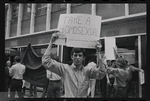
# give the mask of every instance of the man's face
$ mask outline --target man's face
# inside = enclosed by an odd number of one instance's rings
[[[78,53],[73,53],[72,57],[71,57],[75,66],[77,66],[82,65],[82,61],[85,59],[82,52]]]

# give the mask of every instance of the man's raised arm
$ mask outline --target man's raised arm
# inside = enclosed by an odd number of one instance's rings
[[[99,68],[91,68],[90,71],[90,77],[93,78],[98,79],[102,79],[106,74],[106,67],[104,63],[103,64],[103,59],[101,57],[100,51],[102,46],[100,42],[100,40],[98,40],[98,42],[96,46],[97,54],[97,67]]]
[[[51,58],[51,52],[52,46],[55,41],[58,37],[58,35],[59,34],[56,33],[52,34],[49,45],[46,50],[43,56],[42,57],[42,63],[43,65],[46,69],[51,71],[59,75],[60,76],[62,76],[65,70],[63,69],[65,69],[64,64],[60,63],[56,61]]]

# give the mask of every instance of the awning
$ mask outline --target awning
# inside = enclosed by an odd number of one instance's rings
[[[17,51],[14,49],[9,48],[5,48],[5,55],[12,55],[10,56],[14,55],[17,55]]]

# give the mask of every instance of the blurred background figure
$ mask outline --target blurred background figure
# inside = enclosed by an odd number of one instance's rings
[[[23,74],[25,73],[26,67],[22,64],[21,63],[21,58],[19,56],[15,56],[15,60],[16,64],[15,64],[11,67],[9,72],[10,74],[11,77],[12,75],[12,79],[10,89],[10,98],[14,98],[15,97],[15,93],[17,90],[18,97],[21,98],[23,97],[22,89],[23,81]]]
[[[116,77],[115,78],[113,86],[114,92],[114,97],[117,98],[122,98],[127,97],[126,94],[126,82],[128,73],[127,73],[126,69],[127,67],[126,62],[123,58],[119,57],[116,61],[115,63],[116,67],[117,68],[108,68],[107,70],[108,74],[112,74]]]
[[[109,73],[107,75],[107,92],[106,96],[107,98],[111,98],[115,95],[113,95],[114,93],[113,86],[115,78],[115,76],[113,74]],[[111,60],[110,62],[109,60],[108,67],[112,68],[116,68],[115,64],[115,60]]]
[[[142,72],[144,72],[143,69],[137,68],[130,64],[129,64],[127,60],[125,60],[127,65],[127,71],[128,75],[127,76],[126,85],[127,97],[129,97],[130,92],[131,94],[132,86],[132,78],[133,72],[137,71]]]
[[[88,91],[88,95],[86,95],[90,98],[94,98],[95,92],[96,79],[90,79],[90,82]],[[96,65],[96,59],[95,58],[91,58],[91,61],[90,59],[86,67],[95,67]]]
[[[5,72],[5,97],[8,97],[9,90],[11,82],[11,76],[9,75],[9,71],[11,67],[11,61],[7,61],[6,63]]]
[[[47,92],[46,96],[48,97],[46,98],[60,98],[61,94],[61,88],[63,85],[61,84],[63,84],[60,76],[48,70],[46,70],[47,76],[47,77],[49,80],[49,82],[46,91],[47,89],[46,93]],[[60,62],[59,57],[57,56],[52,55],[54,56],[52,57],[55,61]]]
[[[37,96],[37,91],[36,86],[30,83],[30,97],[32,97],[36,98]]]

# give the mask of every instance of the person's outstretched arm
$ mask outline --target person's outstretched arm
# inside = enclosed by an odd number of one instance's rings
[[[56,39],[59,37],[57,33],[53,33],[55,34],[52,34],[49,45],[46,50],[43,56],[42,57],[42,63],[43,65],[46,69],[51,71],[59,75],[60,76],[62,76],[64,74],[65,70],[65,65],[67,64],[63,64],[59,62],[58,62],[51,58],[51,56],[52,46]]]
[[[131,65],[130,64],[130,69],[131,67],[132,71],[137,71],[144,72],[143,69],[137,68]]]

